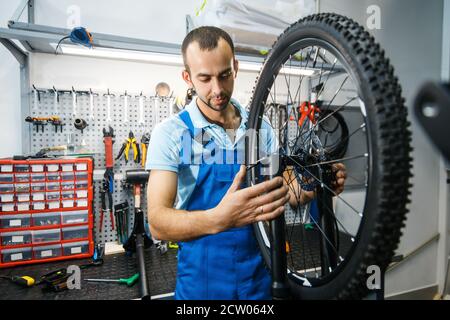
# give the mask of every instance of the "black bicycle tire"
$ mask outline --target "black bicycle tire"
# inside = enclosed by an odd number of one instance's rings
[[[310,288],[301,286],[289,278],[292,293],[298,299],[358,299],[367,295],[367,268],[371,265],[378,265],[383,273],[391,260],[398,245],[408,210],[407,205],[410,201],[410,181],[412,164],[411,151],[411,134],[400,86],[389,61],[373,37],[352,19],[334,13],[322,13],[309,16],[293,24],[279,36],[267,56],[254,86],[249,117],[249,129],[257,129],[261,126],[262,103],[267,95],[270,79],[275,73],[275,61],[284,58],[280,56],[293,42],[307,37],[321,39],[335,46],[351,66],[367,99],[366,106],[369,144],[371,148],[371,176],[368,183],[364,218],[361,223],[354,251],[341,272],[323,286]],[[254,224],[255,234],[265,261],[270,269],[270,251],[264,244],[258,225]],[[248,185],[253,183],[251,175],[248,175]],[[253,157],[247,154],[247,161]],[[254,148],[248,148],[250,154]]]

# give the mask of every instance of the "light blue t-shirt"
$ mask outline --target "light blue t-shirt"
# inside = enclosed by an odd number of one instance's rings
[[[245,141],[248,113],[236,100],[231,99],[231,102],[239,112],[241,116],[241,123],[235,134],[234,142],[224,129],[218,125],[207,121],[198,108],[195,98],[190,103],[185,109],[188,112],[193,124],[196,129],[202,129],[205,133],[202,138],[191,141],[188,128],[178,115],[174,115],[168,118],[156,125],[152,132],[148,148],[146,164],[146,170],[165,170],[174,172],[178,174],[178,181],[176,209],[185,209],[196,184],[196,180],[199,172],[199,165],[200,161],[214,161],[214,159],[205,155],[205,141],[212,137],[219,148],[226,150],[228,164],[228,150],[232,156],[234,150],[237,150],[237,163],[245,163],[245,156],[244,141]],[[277,145],[276,136],[272,127],[266,118],[264,118],[261,127],[260,144],[261,148],[266,148],[266,153],[270,154],[276,151]],[[193,160],[186,165],[186,156],[188,153]],[[186,142],[188,137],[189,143]]]

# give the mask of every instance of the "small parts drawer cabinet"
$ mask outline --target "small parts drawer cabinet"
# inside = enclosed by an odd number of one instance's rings
[[[92,234],[93,224],[93,158],[56,158],[54,159],[38,159],[22,160],[0,159],[0,268],[39,262],[91,257],[93,253],[93,238]]]

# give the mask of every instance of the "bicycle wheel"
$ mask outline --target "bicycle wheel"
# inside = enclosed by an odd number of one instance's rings
[[[273,128],[279,144],[276,152],[284,169],[283,177],[298,200],[316,190],[316,200],[292,208],[287,206],[284,214],[285,224],[288,281],[293,295],[301,299],[358,299],[367,295],[368,266],[377,265],[383,273],[391,260],[400,238],[409,200],[412,160],[410,156],[411,134],[400,86],[391,66],[382,49],[364,29],[351,19],[335,14],[322,13],[306,17],[290,26],[275,42],[264,63],[256,82],[251,103],[248,125],[253,133],[248,135],[246,161],[250,167],[246,181],[251,186],[262,181],[261,161],[266,155],[265,146],[260,146],[260,138],[266,134],[262,130],[264,121]],[[265,221],[253,225],[266,264],[270,267],[270,248],[271,238],[270,225]],[[333,166],[337,163],[345,164],[347,172],[344,191],[337,196],[333,187]],[[282,105],[284,112],[275,112]]]

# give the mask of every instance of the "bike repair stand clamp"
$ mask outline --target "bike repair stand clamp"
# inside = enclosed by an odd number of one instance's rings
[[[123,247],[128,252],[136,252],[140,278],[140,292],[142,300],[150,300],[150,296],[148,282],[145,265],[144,249],[149,248],[153,242],[146,233],[144,224],[145,222],[143,210],[141,208],[141,190],[147,182],[149,177],[149,172],[142,169],[135,170],[127,170],[125,173],[125,183],[133,186],[134,203],[135,207],[134,214],[134,224],[132,232],[130,236],[124,244]]]

